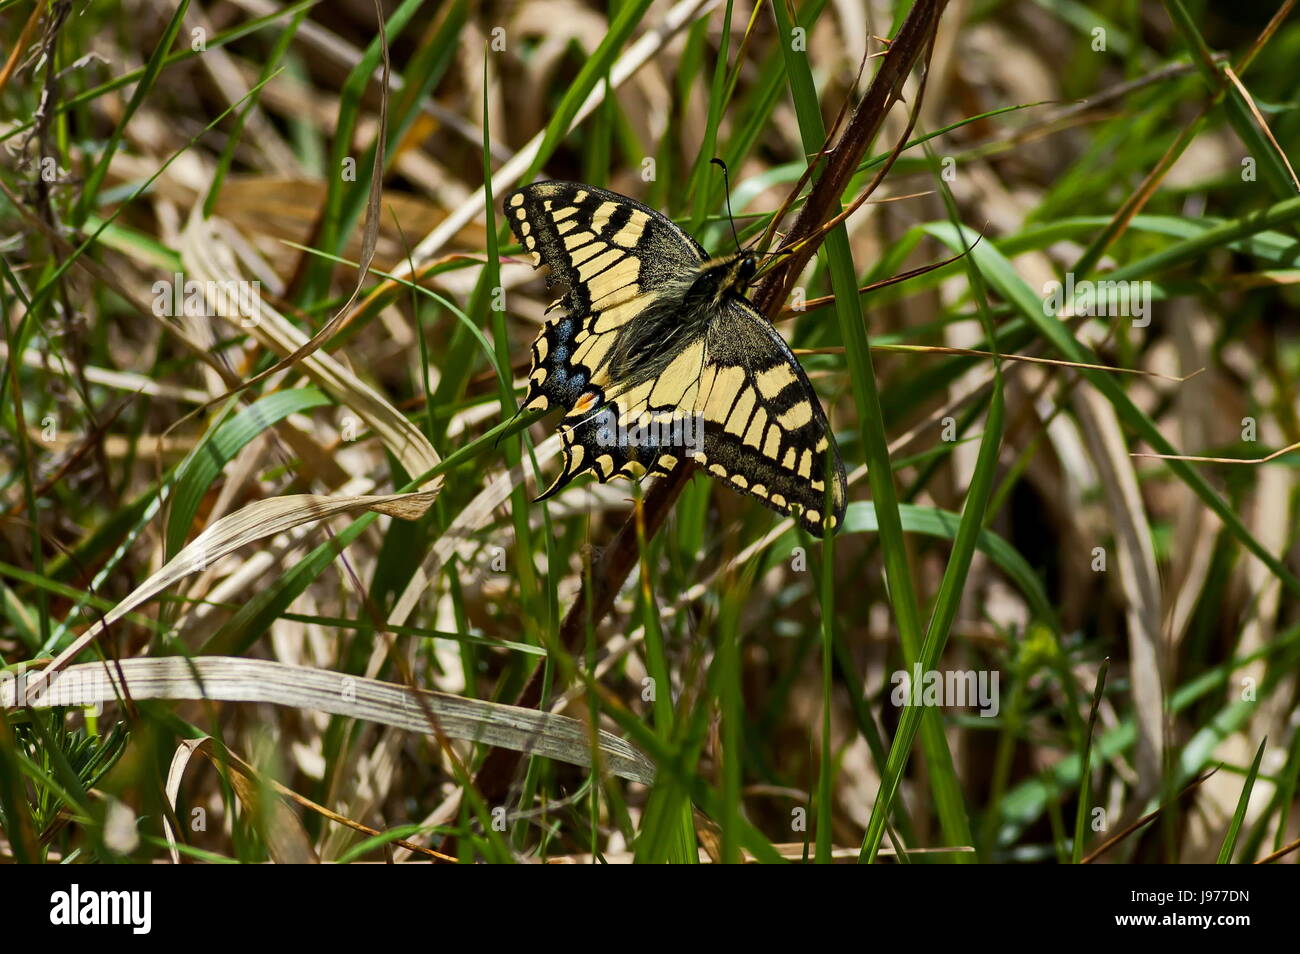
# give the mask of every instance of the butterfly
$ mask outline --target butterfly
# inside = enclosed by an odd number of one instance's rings
[[[714,477],[784,515],[792,515],[817,537],[843,523],[847,495],[844,467],[819,399],[783,337],[743,296],[757,270],[758,254],[746,249],[711,259],[696,240],[664,215],[626,196],[580,183],[541,180],[506,195],[502,207],[515,236],[538,267],[546,265],[548,285],[567,289],[546,311],[549,317],[533,345],[524,410],[562,409],[563,469],[539,500],[555,495],[579,475],[590,472],[602,483],[618,476],[666,475],[687,455]]]

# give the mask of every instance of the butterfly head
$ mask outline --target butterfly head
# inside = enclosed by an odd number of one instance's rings
[[[758,271],[759,257],[750,249],[742,249],[737,252],[717,259],[718,266],[715,272],[717,279],[715,296],[718,301],[730,294],[744,296]]]
[[[751,251],[746,250],[738,254],[734,272],[736,285],[741,289],[747,287],[753,279],[758,267],[757,256]]]
[[[711,259],[701,265],[685,298],[687,302],[700,304],[705,307],[716,307],[730,295],[744,295],[758,271],[758,256],[748,250],[741,251]]]

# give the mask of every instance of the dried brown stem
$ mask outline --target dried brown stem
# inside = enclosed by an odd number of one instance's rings
[[[1135,821],[1080,860],[1082,864],[1090,864],[1102,855],[1140,829],[1156,819],[1167,807],[1190,793],[1218,771],[1218,766],[1195,778],[1170,800]]]
[[[802,243],[769,274],[754,296],[754,304],[762,312],[773,315],[777,305],[788,297],[788,288],[815,252],[820,242],[808,241],[830,218],[839,213],[841,197],[879,131],[891,106],[900,96],[904,82],[928,46],[936,30],[947,0],[917,0],[890,46],[865,96],[856,108],[841,138],[829,149],[824,171],[817,180],[786,238],[787,247]]]

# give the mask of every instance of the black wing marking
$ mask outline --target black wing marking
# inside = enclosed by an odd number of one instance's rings
[[[526,186],[505,197],[503,210],[517,239],[533,257],[535,266],[548,266],[548,285],[565,284],[568,291],[550,307],[562,307],[564,314],[547,322],[534,344],[525,408],[573,407],[595,382],[601,386],[600,374],[623,327],[635,319],[655,294],[677,284],[706,258],[703,249],[670,219],[631,198],[580,183],[545,181]]]
[[[611,382],[607,389],[592,387],[571,409],[559,431],[564,442],[564,468],[540,499],[554,495],[582,473],[592,472],[601,483],[615,476],[640,477],[650,474],[666,475],[683,459],[703,452],[705,437],[701,417],[695,412],[705,352],[703,335],[685,338],[675,357],[656,375],[645,380]]]
[[[847,503],[847,484],[843,464],[819,399],[794,355],[777,330],[744,299],[732,295],[712,322],[707,337],[706,361],[700,380],[697,408],[704,418],[704,458],[699,461],[710,474],[784,515],[793,515],[815,536],[842,523]],[[825,477],[827,454],[831,455],[831,510],[827,513]]]

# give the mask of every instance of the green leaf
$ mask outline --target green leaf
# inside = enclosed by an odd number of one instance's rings
[[[1252,764],[1246,777],[1233,818],[1217,858],[1217,864],[1227,864],[1231,861],[1253,788],[1267,743],[1267,737],[1261,740]]]
[[[307,388],[275,392],[261,398],[205,436],[178,468],[166,536],[166,559],[170,559],[183,548],[203,498],[213,482],[227,463],[248,443],[290,415],[332,403],[330,398],[315,388]]]

